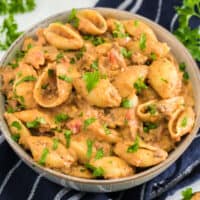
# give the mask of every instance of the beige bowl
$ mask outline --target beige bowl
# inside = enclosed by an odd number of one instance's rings
[[[192,83],[195,101],[195,106],[196,118],[195,125],[191,133],[184,138],[174,151],[170,153],[169,157],[162,163],[137,174],[129,177],[116,179],[112,180],[91,180],[69,176],[41,166],[34,162],[30,155],[25,152],[20,146],[11,139],[9,130],[6,123],[3,118],[4,106],[4,101],[2,95],[0,97],[0,128],[5,137],[7,141],[13,149],[26,164],[39,173],[42,173],[46,178],[63,186],[73,188],[77,190],[92,192],[110,192],[117,191],[130,188],[138,185],[148,181],[156,176],[162,172],[166,169],[177,160],[190,144],[195,136],[198,130],[200,121],[200,94],[199,90],[200,82],[199,70],[195,62],[184,46],[169,32],[160,26],[153,22],[143,17],[127,12],[114,9],[102,8],[94,8],[97,10],[104,16],[114,17],[120,19],[136,19],[141,20],[148,24],[152,28],[156,34],[159,40],[167,43],[171,48],[172,52],[175,56],[179,62],[185,62],[187,67],[188,72]],[[9,49],[6,54],[1,61],[0,66],[5,66],[13,57],[16,51],[20,48],[25,37],[30,36],[34,36],[36,30],[41,27],[46,27],[50,23],[57,21],[66,21],[68,14],[69,16],[70,11],[67,11],[48,18],[39,23],[27,31],[21,37],[17,39]]]

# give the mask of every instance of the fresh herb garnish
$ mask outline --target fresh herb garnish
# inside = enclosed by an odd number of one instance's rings
[[[157,113],[157,109],[155,104],[150,104],[152,105],[148,105],[146,111],[148,113],[150,113],[150,115],[155,115]]]
[[[127,148],[127,152],[129,153],[133,153],[138,151],[139,147],[139,138],[137,135],[133,144]]]
[[[17,128],[15,129],[21,130],[22,128],[19,122],[17,121],[13,121],[11,125],[11,126]]]
[[[76,61],[74,57],[70,58],[70,64],[75,64]]]
[[[125,33],[123,24],[119,22],[115,22],[115,29],[112,33],[114,38],[124,38],[128,36],[128,35],[129,34]]]
[[[70,147],[70,143],[72,131],[70,130],[66,130],[65,129],[64,134],[66,141],[66,147],[69,148]]]
[[[49,153],[49,150],[46,148],[44,148],[40,159],[38,162],[40,165],[44,166],[46,162],[47,157]]]
[[[183,74],[183,78],[186,82],[187,81],[189,80],[189,76],[188,72],[185,71]]]
[[[189,80],[189,75],[187,71],[186,72],[186,67],[185,63],[180,63],[179,65],[179,69],[182,73],[183,71],[183,80],[185,81]]]
[[[105,42],[104,38],[103,38],[99,36],[87,35],[85,35],[83,36],[84,40],[88,40],[91,41],[94,46],[97,46],[104,43]]]
[[[179,70],[182,72],[184,72],[186,68],[186,64],[182,62],[182,63],[179,64]]]
[[[84,121],[84,129],[85,131],[88,127],[90,125],[97,120],[95,119],[97,118],[92,117],[90,118],[89,118],[85,120]]]
[[[157,55],[155,53],[151,53],[150,56],[151,60],[155,61],[157,59]]]
[[[181,122],[181,127],[186,127],[187,126],[188,118],[186,117],[184,117]]]
[[[121,103],[121,106],[125,108],[132,108],[133,106],[133,101],[132,100],[124,99],[123,99]]]
[[[139,24],[139,21],[138,20],[134,20],[134,25],[136,28]]]
[[[92,68],[96,70],[98,70],[98,68],[99,62],[98,64],[98,59],[94,60],[90,66]]]
[[[25,82],[35,81],[38,79],[32,75],[28,76],[26,76],[24,77],[16,83],[16,87],[17,86],[22,83]]]
[[[91,158],[92,154],[93,142],[92,140],[88,139],[87,140],[87,158]]]
[[[60,123],[65,121],[69,119],[69,116],[68,115],[63,113],[60,113],[56,115],[55,118],[54,118],[56,123]]]
[[[134,84],[134,88],[136,89],[137,93],[142,93],[140,92],[144,89],[147,89],[148,88],[146,84],[145,84],[143,79],[141,77],[139,78],[138,78],[136,82]]]
[[[36,119],[30,122],[26,122],[26,126],[29,128],[37,128],[42,124],[46,124],[46,123],[45,119],[41,117],[37,117]]]
[[[148,133],[150,130],[155,129],[159,126],[158,125],[154,123],[150,122],[143,122],[143,131],[146,133]]]
[[[62,74],[58,76],[59,79],[64,81],[68,83],[72,83],[72,78],[67,76],[63,74]]]
[[[75,56],[77,60],[79,60],[83,57],[84,53],[86,50],[86,49],[87,48],[83,47],[78,51],[76,52]]]
[[[48,76],[51,77],[54,75],[54,70],[52,69],[48,69]]]
[[[87,163],[86,162],[85,167],[93,172],[93,176],[96,177],[103,177],[104,173],[105,173],[103,168],[101,167],[95,167],[89,163]]]
[[[174,33],[179,40],[186,46],[194,58],[198,61],[200,61],[200,26],[194,27],[196,28],[191,28],[190,25],[191,18],[195,18],[200,19],[200,5],[199,1],[185,0],[181,1],[183,2],[182,6],[180,6],[176,7],[176,11],[178,15],[178,27],[174,32]]]
[[[45,89],[43,90],[47,89],[48,85],[49,87],[49,83],[47,83],[42,85],[41,84],[41,89]]]
[[[183,190],[181,194],[182,194],[183,199],[181,200],[190,200],[192,198],[193,194],[192,188],[189,188],[185,189],[184,192]]]
[[[61,52],[59,52],[56,57],[56,62],[59,63],[60,63],[63,58],[64,58],[64,54]]]
[[[85,72],[83,76],[83,80],[85,81],[87,90],[89,91],[87,92],[91,92],[91,90],[96,86],[100,79],[100,75],[99,71],[96,71],[92,72]]]
[[[15,134],[11,135],[11,137],[14,141],[18,143],[18,142],[20,138],[20,134]]]
[[[77,11],[74,7],[71,11],[70,15],[68,17],[68,22],[73,26],[76,28],[78,28],[79,24],[79,20],[77,16]]]
[[[123,47],[121,49],[121,53],[124,57],[128,59],[131,58],[132,54],[132,52]]]
[[[162,77],[161,76],[160,80],[165,83],[168,83],[168,80],[167,80]]]
[[[53,140],[53,144],[52,149],[55,150],[58,148],[59,140],[58,138],[54,138]]]
[[[104,156],[104,152],[102,148],[101,148],[97,150],[95,157],[96,160],[100,159]]]
[[[109,128],[108,128],[106,124],[104,124],[103,127],[105,134],[107,135],[111,134],[111,132]]]
[[[139,44],[139,46],[142,51],[145,50],[146,46],[146,34],[144,33],[142,33],[140,37]]]

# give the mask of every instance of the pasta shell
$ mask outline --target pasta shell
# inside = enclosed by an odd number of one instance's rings
[[[44,30],[44,35],[49,44],[59,49],[66,50],[75,50],[79,49],[83,47],[83,41],[81,37],[78,32],[77,32],[69,25],[64,25],[57,23],[51,23],[48,28]]]
[[[131,165],[138,167],[149,167],[158,164],[166,159],[168,155],[167,152],[157,147],[155,147],[146,144],[140,140],[139,145],[139,147],[137,151],[130,153],[132,152],[127,152],[128,148],[133,144],[129,142],[123,142],[117,143],[115,147],[114,146],[114,151],[117,155],[123,159],[128,163]]]
[[[53,139],[48,137],[42,136],[30,136],[28,139],[28,144],[34,160],[37,162],[39,162],[40,161],[43,154],[43,152],[45,148],[48,149],[48,153],[49,152],[46,157],[45,164],[46,167],[54,168],[59,169],[68,169],[72,166],[71,165],[75,163],[77,158],[76,157],[75,153],[70,149],[71,150],[66,149],[61,143],[58,143],[58,145],[56,149],[53,149]]]
[[[163,98],[170,98],[178,95],[181,89],[181,84],[182,86],[181,80],[176,68],[173,63],[166,59],[159,59],[161,60],[154,61],[149,68],[149,71],[148,76],[149,82],[153,89]]]
[[[112,85],[108,79],[101,79],[97,84],[95,88],[93,88],[88,94],[84,80],[81,78],[77,79],[76,78],[73,82],[74,86],[78,93],[80,93],[82,97],[84,97],[90,105],[93,105],[104,108],[105,107],[115,107],[119,106],[121,102],[121,98],[116,88]]]
[[[77,166],[73,166],[70,172],[69,171],[69,175],[82,178],[93,179],[94,177],[90,171],[83,166],[79,165]]]
[[[147,39],[150,40],[157,41],[157,39],[155,33],[153,31],[148,25],[141,21],[137,20],[126,20],[122,21],[126,30],[128,33],[129,34],[135,38],[133,39],[140,39],[140,38],[142,34],[146,34]]]
[[[113,85],[117,88],[121,96],[121,97],[125,98],[134,93],[136,93],[135,89],[134,88],[134,83],[140,78],[144,80],[146,78],[148,71],[148,67],[144,65],[139,65],[141,66],[132,66],[128,68],[123,72],[120,73],[116,76],[114,82],[113,80]]]
[[[115,156],[107,156],[109,157],[104,157],[100,159],[96,160],[92,160],[91,163],[94,167],[99,168],[101,167],[103,169],[104,173],[103,175],[105,179],[114,179],[123,177],[130,176],[134,174],[134,169],[132,168],[123,160],[122,159]]]
[[[100,35],[106,32],[107,28],[107,25],[105,20],[103,16],[98,12],[94,10],[85,9],[77,12],[77,17],[79,18],[79,22],[78,29],[82,32],[86,34],[99,35]]]
[[[7,111],[4,115],[4,116],[6,120],[12,135],[18,135],[18,133],[20,137],[19,140],[19,144],[23,145],[24,147],[24,148],[28,149],[29,148],[28,141],[27,141],[29,136],[30,138],[31,134],[30,131],[26,128],[22,122],[12,113],[7,113]],[[14,126],[14,123],[18,125],[16,126]]]
[[[192,108],[191,107],[187,107],[184,109],[183,107],[175,111],[174,113],[169,121],[168,126],[169,131],[171,136],[174,140],[179,141],[181,137],[182,136],[190,132],[191,132],[192,129],[194,124],[195,118],[195,114]]]
[[[49,65],[40,76],[37,81],[33,92],[34,96],[35,99],[38,104],[43,107],[50,108],[60,105],[68,99],[72,89],[71,79],[72,78],[68,76],[68,65],[65,63],[60,63],[56,65]],[[49,91],[43,92],[46,90],[42,89],[42,85],[46,84],[50,84],[54,83],[49,87],[54,88]],[[49,70],[52,71],[52,76],[51,74],[49,78]],[[65,78],[69,78],[70,81],[65,80]],[[54,84],[56,84],[56,88],[55,90],[55,86]],[[48,80],[50,79],[51,81]]]

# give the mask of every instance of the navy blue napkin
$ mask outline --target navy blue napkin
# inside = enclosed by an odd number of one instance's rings
[[[138,200],[148,200],[155,199],[164,200],[167,196],[171,195],[180,188],[187,186],[199,179],[200,179],[200,153],[199,149],[200,139],[199,135],[198,135],[187,150],[176,162],[160,175],[147,183],[131,189],[120,192],[101,194],[78,192],[68,188],[64,188],[45,179],[42,174],[38,174],[33,171],[26,165],[22,161],[10,148],[2,136],[0,136],[0,200],[65,200],[80,200],[78,199],[87,200],[127,200],[131,199]],[[182,4],[180,0],[172,0],[168,1],[160,0],[153,0],[149,1],[139,0],[101,0],[95,5],[101,7],[109,7],[122,9],[137,13],[149,18],[167,28],[168,30],[173,31],[177,24],[177,18],[174,10],[174,6]]]

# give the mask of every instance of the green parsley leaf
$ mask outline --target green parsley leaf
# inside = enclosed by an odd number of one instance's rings
[[[47,83],[42,85],[41,84],[41,88],[45,90],[45,88],[46,90],[49,85],[49,83]]]
[[[114,33],[112,33],[114,38],[124,38],[128,36],[127,32],[126,34],[125,32],[123,24],[119,22],[116,22],[115,25],[115,30],[112,32]]]
[[[184,117],[181,122],[181,127],[186,127],[187,126],[188,118],[186,117]]]
[[[142,33],[140,37],[139,44],[139,46],[142,51],[145,50],[146,46],[146,34],[144,33]]]
[[[155,61],[157,59],[157,55],[155,53],[151,53],[150,56],[151,60]]]
[[[87,158],[91,158],[92,154],[93,142],[92,140],[88,139],[87,140]]]
[[[183,74],[183,78],[186,82],[187,81],[189,80],[189,76],[188,72],[185,71]]]
[[[84,40],[88,40],[91,41],[94,46],[97,46],[104,43],[105,42],[104,38],[98,36],[88,35],[84,35],[83,38]]]
[[[79,60],[83,57],[84,53],[86,50],[86,49],[87,48],[83,47],[78,51],[76,52],[75,56],[77,60]]]
[[[104,124],[103,127],[104,131],[106,134],[107,135],[111,134],[111,132],[109,128],[108,128],[106,124]]]
[[[68,115],[63,113],[60,113],[55,116],[55,121],[56,123],[60,123],[65,121],[69,119],[69,116]]]
[[[45,119],[41,117],[37,117],[36,119],[30,122],[26,122],[26,126],[29,128],[37,128],[41,125],[39,124],[46,124],[46,123]]]
[[[90,118],[89,118],[85,120],[84,121],[84,129],[85,131],[88,127],[90,125],[97,120],[95,119],[97,118],[92,117]]]
[[[59,52],[56,57],[56,62],[59,63],[60,63],[63,58],[64,58],[64,54],[61,52]]]
[[[69,148],[70,146],[71,134],[72,134],[71,130],[66,130],[65,129],[64,134],[66,141],[66,147]]]
[[[123,98],[121,105],[122,107],[127,108],[132,108],[133,106],[133,101],[132,100],[124,99]]]
[[[123,47],[121,49],[121,53],[124,57],[128,59],[131,58],[132,54],[132,52]]]
[[[152,105],[148,105],[146,111],[147,112],[151,114],[149,115],[154,115],[158,112],[155,104],[150,104]]]
[[[129,153],[133,153],[138,151],[139,145],[139,138],[137,135],[136,138],[133,144],[127,148],[127,152]]]
[[[100,79],[100,75],[99,71],[96,71],[92,72],[85,72],[83,76],[83,80],[85,81],[87,90],[89,91],[87,92],[91,92],[91,90],[96,86]]]
[[[28,76],[26,76],[24,77],[16,83],[16,87],[17,86],[22,83],[25,82],[36,81],[37,80],[36,77],[35,77],[32,75]]]
[[[103,177],[104,173],[105,173],[103,168],[101,167],[97,167],[97,168],[90,164],[91,163],[87,163],[86,162],[85,167],[93,172],[93,176],[96,177]]]
[[[134,20],[134,25],[136,28],[139,24],[139,21],[138,20]]]
[[[46,162],[47,157],[49,153],[49,150],[46,148],[44,148],[40,159],[38,162],[40,165],[44,166]]]
[[[14,113],[15,111],[15,109],[9,106],[8,108],[7,106],[7,112],[10,113]]]
[[[147,89],[148,88],[146,84],[144,82],[142,78],[140,78],[142,77],[138,78],[136,82],[134,84],[134,88],[136,89],[137,93],[142,93],[140,92],[144,89]]]
[[[77,16],[76,17],[77,13],[77,11],[74,7],[71,11],[70,15],[68,17],[68,22],[73,26],[76,28],[78,28],[79,24],[79,20]]]
[[[192,198],[193,194],[192,188],[189,188],[185,189],[183,192],[182,190],[182,194],[183,200],[190,200]]]
[[[17,128],[15,129],[21,130],[22,128],[19,122],[17,121],[13,121],[11,125],[11,126]]]
[[[58,138],[54,138],[53,141],[53,145],[52,149],[55,150],[58,148],[59,140]]]
[[[96,70],[98,70],[98,64],[99,66],[98,61],[98,59],[94,60],[90,66],[92,68]]]
[[[70,64],[75,64],[76,61],[74,57],[70,58]]]
[[[147,133],[152,129],[155,129],[159,126],[157,124],[150,122],[143,122],[143,131]]]
[[[101,148],[97,150],[95,157],[96,160],[100,159],[104,156],[104,152],[102,148]]]
[[[48,76],[51,77],[54,75],[54,70],[52,69],[48,69]]]
[[[180,63],[179,66],[179,70],[183,72],[184,72],[186,68],[186,64],[184,63]]]
[[[18,143],[18,142],[20,138],[20,134],[15,134],[11,135],[11,137],[14,141]]]
[[[67,76],[63,74],[58,76],[59,79],[64,81],[68,83],[72,83],[72,78]]]

